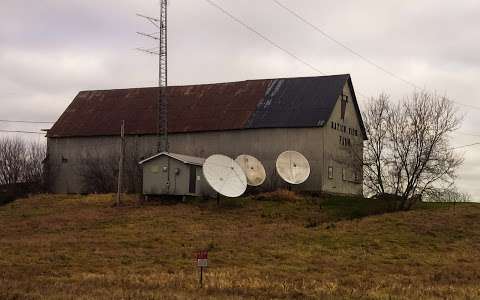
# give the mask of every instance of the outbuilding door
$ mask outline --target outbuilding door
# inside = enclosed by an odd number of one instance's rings
[[[196,194],[196,166],[192,165],[190,166],[189,189],[189,193],[192,194]]]

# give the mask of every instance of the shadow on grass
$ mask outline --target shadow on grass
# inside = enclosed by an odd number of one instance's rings
[[[0,193],[0,206],[6,205],[16,200],[17,198],[17,197],[11,194],[5,193]]]
[[[374,199],[358,197],[338,196],[324,196],[319,199],[320,205],[333,217],[337,220],[350,220],[364,218],[369,216],[395,212],[395,208],[388,202],[378,199]]]
[[[31,194],[38,194],[44,191],[41,183],[37,182],[33,182],[31,183],[27,182],[25,183],[10,184],[4,185],[0,185],[0,206],[8,204],[18,199],[23,198]]]

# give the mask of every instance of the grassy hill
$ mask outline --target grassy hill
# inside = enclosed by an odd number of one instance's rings
[[[60,196],[44,195],[16,201],[0,208],[0,299],[164,299],[257,298],[342,299],[349,298],[372,299],[426,299],[443,298],[480,299],[480,205],[464,204],[455,207],[425,204],[411,212],[377,214],[386,210],[382,202],[349,198],[306,199],[291,197],[287,200],[276,199],[279,195],[269,195],[256,199],[223,200],[219,207],[214,201],[179,204],[139,203],[130,198],[123,208],[112,208],[113,196]],[[203,290],[198,288],[198,276],[194,260],[195,251],[209,249],[209,265]]]

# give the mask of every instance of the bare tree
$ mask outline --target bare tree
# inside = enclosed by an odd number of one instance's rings
[[[120,153],[114,151],[110,152],[101,150],[102,146],[97,146],[98,150],[90,150],[79,155],[75,164],[75,170],[77,174],[83,181],[83,192],[88,193],[111,193],[117,191],[117,184],[119,168]],[[128,193],[140,192],[142,188],[142,171],[141,167],[138,163],[141,159],[137,153],[137,146],[134,142],[126,144],[124,166],[122,190]]]
[[[26,159],[25,160],[26,145],[24,141],[20,138],[16,137],[12,138],[8,137],[4,137],[0,139],[0,184],[7,185],[12,185],[18,183],[22,181],[22,174],[25,169]]]
[[[370,102],[366,110],[364,110],[363,119],[365,124],[365,128],[368,139],[364,147],[364,180],[367,190],[375,194],[385,194],[384,171],[383,166],[387,163],[386,159],[388,132],[388,121],[391,109],[390,107],[389,98],[386,94],[381,94],[378,98]]]
[[[449,188],[439,189],[429,194],[427,198],[427,201],[435,202],[452,203],[454,204],[459,203],[470,202],[472,199],[470,194],[461,192],[455,187],[451,187]]]
[[[46,148],[44,144],[37,142],[31,142],[26,145],[24,154],[25,162],[25,169],[23,173],[23,178],[25,182],[43,184],[44,178],[44,173],[43,162],[46,157]]]
[[[119,156],[114,154],[103,156],[98,153],[87,153],[84,157],[80,158],[77,170],[78,175],[82,178],[83,182],[84,191],[88,193],[110,193],[115,191],[117,179]]]
[[[16,196],[30,193],[43,191],[44,175],[43,162],[45,158],[46,152],[45,144],[25,140],[18,137],[4,137],[0,139],[0,185],[4,185],[11,194]]]
[[[132,193],[138,193],[142,191],[142,169],[139,163],[140,159],[137,156],[136,151],[133,151],[127,147],[125,156],[124,177],[124,191]]]
[[[393,105],[385,94],[370,102],[364,112],[364,119],[369,140],[365,144],[364,162],[365,184],[370,194],[381,195],[389,194],[397,196],[399,203],[398,209],[409,209],[426,194],[433,193],[442,187],[452,185],[456,177],[455,171],[462,165],[463,159],[452,150],[449,144],[451,133],[458,129],[462,119],[449,99],[425,92],[421,92]]]

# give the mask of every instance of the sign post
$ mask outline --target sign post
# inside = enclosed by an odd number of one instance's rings
[[[200,287],[203,288],[203,269],[208,267],[208,251],[199,251],[196,256],[197,260],[197,264],[199,269],[200,269],[200,277],[199,279]]]

